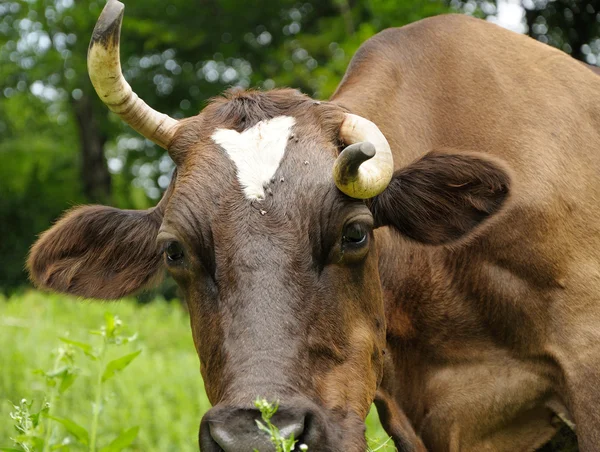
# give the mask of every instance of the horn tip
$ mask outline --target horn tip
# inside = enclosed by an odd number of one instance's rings
[[[90,47],[97,43],[105,47],[118,44],[119,40],[121,25],[124,13],[124,4],[117,0],[109,0],[106,4],[94,28],[90,44]]]
[[[361,163],[374,157],[376,153],[376,149],[374,145],[370,142],[364,142],[356,143],[352,144],[345,148],[343,152],[342,152],[347,160],[353,168],[357,169]]]
[[[370,158],[374,157],[376,153],[376,149],[373,143],[369,142],[365,142],[361,143],[360,149],[365,156],[366,157],[370,159]]]

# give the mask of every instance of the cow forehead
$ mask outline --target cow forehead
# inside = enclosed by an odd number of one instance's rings
[[[322,223],[322,217],[337,214],[345,198],[339,194],[331,175],[333,165],[338,151],[334,127],[325,122],[326,132],[318,126],[320,122],[307,120],[305,112],[286,112],[282,114],[253,121],[251,127],[241,128],[238,122],[209,117],[188,132],[191,137],[196,130],[205,137],[196,144],[188,144],[187,157],[179,166],[173,190],[163,220],[163,229],[206,251],[221,243],[229,244],[247,241],[248,235],[268,231],[271,236],[289,237],[289,233],[302,234]]]
[[[218,128],[211,136],[212,140],[223,149],[236,166],[237,177],[246,198],[250,200],[263,200],[265,196],[265,188],[270,182],[279,167],[284,155],[293,128],[296,122],[295,118],[288,116],[279,116],[271,119],[260,121],[250,128],[241,132],[231,129]]]
[[[214,100],[198,115],[184,121],[169,149],[178,168],[176,181],[163,218],[164,229],[175,232],[192,243],[203,243],[206,250],[214,246],[215,234],[227,233],[229,238],[246,236],[250,227],[251,231],[280,227],[275,232],[283,232],[281,225],[293,227],[297,231],[306,229],[309,217],[315,222],[319,222],[322,216],[336,213],[339,195],[331,175],[333,164],[339,152],[338,143],[339,128],[346,114],[340,106],[325,102],[318,102],[288,90],[265,92],[235,92]]]

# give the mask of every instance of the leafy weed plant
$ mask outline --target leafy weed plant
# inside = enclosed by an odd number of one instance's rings
[[[33,402],[22,399],[18,406],[13,404],[13,410],[10,414],[17,434],[11,439],[15,445],[11,448],[0,448],[3,452],[46,452],[64,449],[75,443],[92,452],[118,452],[131,445],[137,436],[140,427],[136,426],[121,431],[110,443],[101,448],[97,445],[99,418],[103,410],[105,382],[127,367],[141,352],[141,350],[108,361],[109,349],[127,344],[135,340],[137,335],[128,336],[123,334],[123,324],[117,316],[106,313],[103,325],[97,330],[90,331],[91,336],[100,336],[99,345],[95,346],[87,342],[80,342],[64,337],[58,338],[64,343],[55,350],[55,358],[52,369],[47,371],[39,370],[34,372],[45,379],[46,399],[37,411],[33,409]],[[76,350],[80,350],[88,358],[95,363],[95,374],[94,399],[92,403],[90,424],[88,429],[70,419],[53,415],[56,405],[63,393],[70,388],[81,371],[75,364]],[[58,424],[62,426],[67,435],[61,435],[56,428]]]

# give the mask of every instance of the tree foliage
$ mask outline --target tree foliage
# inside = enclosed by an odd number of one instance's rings
[[[562,50],[577,59],[592,65],[600,65],[600,0],[522,0],[518,2],[514,0],[450,0],[450,6],[457,10],[496,22],[509,11],[511,16],[521,15],[521,26],[516,27],[517,31],[524,33],[539,41]]]
[[[585,1],[577,0],[558,0],[551,2],[544,0],[530,0],[526,5],[525,16],[529,35],[543,42],[563,50],[578,59],[593,65],[600,65],[600,0]]]

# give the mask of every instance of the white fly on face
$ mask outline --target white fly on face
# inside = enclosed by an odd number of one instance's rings
[[[268,120],[262,121],[241,133],[230,129],[216,129],[211,138],[226,151],[229,157],[235,164],[237,168],[237,177],[247,199],[252,200],[261,200],[265,198],[265,187],[271,180],[278,168],[285,153],[291,130],[295,123],[295,118],[288,116],[281,116]]]

